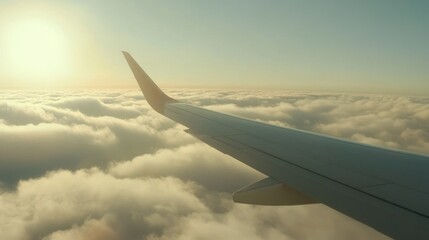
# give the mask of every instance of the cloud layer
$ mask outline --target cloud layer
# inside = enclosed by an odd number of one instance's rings
[[[230,193],[245,185],[263,178],[262,174],[207,146],[183,132],[184,128],[150,110],[139,91],[65,91],[53,92],[3,91],[0,109],[0,238],[5,239],[265,239],[386,239],[383,235],[323,205],[288,207],[265,207],[233,204]],[[203,107],[281,126],[288,126],[327,134],[362,142],[429,154],[429,99],[416,97],[288,92],[247,91],[187,90],[179,89],[168,92],[174,97]]]

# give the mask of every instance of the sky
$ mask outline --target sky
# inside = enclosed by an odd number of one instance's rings
[[[119,51],[127,50],[140,62],[143,67],[162,87],[178,87],[251,88],[386,93],[416,95],[426,95],[429,90],[429,50],[426,45],[429,40],[429,17],[426,12],[429,4],[425,1],[270,1],[189,1],[114,1],[52,0],[32,1],[0,0],[0,88],[125,88],[136,87],[133,78]]]
[[[231,193],[266,176],[206,145],[185,132],[183,127],[152,110],[145,99],[120,51],[129,51],[159,86],[175,99],[209,109],[283,127],[289,127],[325,134],[363,143],[425,154],[429,154],[429,73],[428,22],[427,3],[423,1],[243,1],[174,1],[40,0],[36,1],[0,0],[0,239],[91,240],[147,239],[152,240],[181,239],[288,240],[389,239],[382,234],[322,204],[287,207],[254,206],[233,203]]]

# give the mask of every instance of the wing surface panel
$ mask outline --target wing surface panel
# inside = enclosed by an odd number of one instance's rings
[[[222,125],[254,137],[247,136],[242,138],[242,141],[251,141],[255,139],[260,142],[256,143],[259,147],[271,153],[276,152],[280,155],[288,154],[284,150],[299,152],[299,155],[303,158],[315,159],[320,162],[324,162],[333,165],[377,179],[387,183],[393,182],[406,187],[427,193],[429,193],[429,174],[426,173],[429,166],[429,160],[426,156],[360,144],[342,139],[307,132],[298,130],[278,127],[256,122],[241,118],[215,112],[181,103],[175,104],[167,104],[183,110],[182,114],[193,114],[217,123],[222,123]],[[376,185],[381,183],[373,183]]]

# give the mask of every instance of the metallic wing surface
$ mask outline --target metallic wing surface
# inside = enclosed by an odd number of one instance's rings
[[[220,113],[176,101],[163,93],[128,53],[123,52],[148,102],[156,111],[188,128],[187,132],[216,149],[231,156],[268,176],[267,178],[239,190],[233,196],[234,201],[242,203],[266,205],[292,205],[322,203],[367,225],[395,239],[429,239],[429,157],[417,154],[367,145],[346,140],[290,128],[283,128]]]

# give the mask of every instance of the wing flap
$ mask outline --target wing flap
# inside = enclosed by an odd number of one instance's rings
[[[394,184],[387,184],[381,185],[371,187],[364,189],[364,191],[376,196],[384,199],[388,199],[394,203],[409,208],[410,210],[422,215],[429,216],[429,196],[428,194]]]
[[[255,183],[249,185],[239,190],[233,194],[233,198],[234,202],[241,203],[259,205],[296,205],[311,204],[318,203],[312,199],[298,191],[288,186],[277,181],[270,177],[268,177]]]

